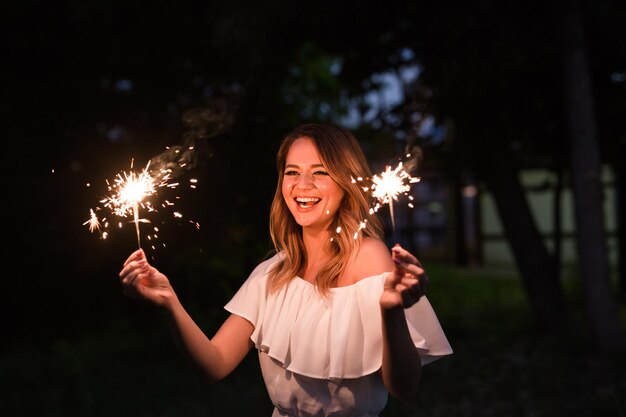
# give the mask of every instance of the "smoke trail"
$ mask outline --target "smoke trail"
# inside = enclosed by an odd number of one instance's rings
[[[185,128],[181,145],[170,146],[163,152],[150,160],[151,175],[159,176],[161,172],[169,172],[171,177],[174,178],[194,168],[202,159],[212,156],[210,140],[230,130],[232,126],[235,114],[232,102],[223,100],[213,102],[211,106],[189,109],[183,114],[182,121]]]
[[[416,174],[419,167],[423,158],[423,152],[420,146],[413,144],[409,142],[405,148],[405,153],[400,159],[402,162],[405,171],[412,176],[417,176]]]

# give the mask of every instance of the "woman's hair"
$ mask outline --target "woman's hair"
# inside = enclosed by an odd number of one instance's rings
[[[371,213],[371,194],[365,191],[359,180],[370,179],[371,172],[364,154],[355,137],[346,129],[336,125],[311,123],[299,126],[284,138],[277,154],[278,181],[270,212],[270,234],[276,251],[285,254],[269,273],[269,290],[273,292],[286,285],[303,270],[307,263],[306,254],[302,234],[302,227],[296,222],[283,198],[282,189],[287,155],[292,144],[299,138],[310,138],[314,143],[322,163],[330,176],[345,193],[333,221],[329,227],[332,238],[328,243],[331,255],[316,277],[316,284],[321,293],[326,294],[342,273],[351,257],[359,247],[364,237],[374,237],[382,239],[383,231],[382,223],[375,213]]]

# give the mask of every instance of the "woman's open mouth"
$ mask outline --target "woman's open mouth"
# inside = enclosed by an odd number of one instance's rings
[[[312,207],[317,204],[321,201],[321,198],[313,197],[296,197],[295,200],[298,205],[302,208],[307,208]]]

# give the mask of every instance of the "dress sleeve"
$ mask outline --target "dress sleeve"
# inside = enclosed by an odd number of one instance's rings
[[[259,264],[252,272],[247,279],[231,299],[223,308],[228,311],[241,317],[249,321],[256,327],[258,322],[263,316],[266,300],[266,291],[267,273],[272,265],[278,260],[278,255],[275,256]]]
[[[409,331],[414,342],[419,351],[422,360],[422,364],[427,364],[443,356],[454,353],[448,341],[436,315],[427,297],[423,295],[418,302],[409,308],[405,309],[405,316],[408,326]]]

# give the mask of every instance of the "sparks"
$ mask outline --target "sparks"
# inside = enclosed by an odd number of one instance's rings
[[[407,195],[409,200],[408,206],[413,208],[413,197],[408,194],[412,184],[419,182],[421,178],[410,175],[401,161],[394,170],[389,166],[381,173],[370,178],[365,179],[361,177],[353,178],[351,182],[355,184],[366,180],[367,185],[360,185],[363,191],[370,194],[375,199],[374,204],[370,207],[369,212],[372,215],[378,211],[383,205],[388,204],[390,211],[392,226],[395,231],[395,221],[393,207],[393,201],[398,199],[401,194]],[[356,240],[360,232],[367,227],[366,220],[360,222],[359,226],[353,236]],[[337,233],[341,230],[338,228]]]
[[[142,222],[149,223],[148,220],[139,218],[139,206],[141,206],[149,211],[153,210],[150,204],[146,199],[156,193],[156,187],[168,185],[169,176],[168,172],[161,173],[160,177],[153,177],[150,173],[149,169],[150,161],[139,174],[133,171],[120,173],[115,177],[113,185],[109,185],[109,191],[113,192],[112,196],[108,196],[101,201],[105,207],[110,208],[115,215],[122,217],[126,217],[132,214],[135,225],[138,245],[141,249],[139,223]]]
[[[90,209],[90,218],[82,224],[84,225],[88,225],[89,226],[89,230],[92,234],[95,230],[100,231],[100,223],[93,209]]]
[[[393,201],[398,199],[399,194],[407,194],[410,189],[412,184],[420,181],[420,178],[411,176],[404,168],[401,161],[394,170],[389,165],[380,175],[373,175],[371,189],[372,195],[377,201],[373,209],[375,213],[382,205],[387,204],[389,205],[392,226],[395,230],[395,223],[393,207]]]
[[[124,171],[117,174],[113,181],[106,180],[109,195],[99,200],[103,207],[108,209],[116,216],[125,218],[132,217],[131,222],[135,224],[137,243],[141,249],[140,223],[151,223],[148,219],[140,218],[139,213],[140,208],[149,212],[158,211],[150,201],[150,197],[156,194],[160,187],[175,188],[180,184],[176,182],[171,182],[171,170],[150,168],[150,162],[139,172],[133,171],[133,161],[131,161],[131,171]],[[95,211],[90,209],[90,219],[82,224],[88,225],[91,232],[99,231],[102,223],[106,229],[109,225],[105,218],[99,219]],[[166,199],[160,206],[165,207],[175,205]],[[173,217],[182,218],[182,213],[175,212]],[[156,233],[152,236],[148,236],[149,240],[158,237]],[[123,223],[119,221],[118,228],[122,227]],[[190,183],[194,184],[198,181],[193,179]],[[101,235],[106,237],[106,232]],[[100,206],[95,210],[101,210]]]

